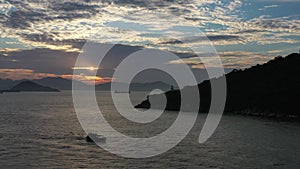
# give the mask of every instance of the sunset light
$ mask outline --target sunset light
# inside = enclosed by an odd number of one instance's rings
[[[51,169],[55,168],[68,169],[78,168],[91,169],[253,169],[300,169],[300,111],[299,107],[300,85],[300,0],[0,0],[0,169]]]

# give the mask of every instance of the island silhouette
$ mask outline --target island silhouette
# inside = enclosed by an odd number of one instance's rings
[[[211,99],[211,88],[210,81],[216,81],[226,77],[227,85],[227,99],[225,107],[225,113],[235,113],[259,116],[277,117],[284,118],[300,118],[299,104],[300,88],[300,54],[294,53],[284,57],[280,56],[264,64],[255,66],[242,70],[234,70],[222,77],[207,80],[194,87],[198,87],[200,95],[200,102],[199,113],[206,113],[209,111]],[[186,105],[181,105],[181,101],[180,90],[174,90],[164,93],[167,99],[167,102],[165,110],[169,110],[178,111],[181,107],[184,112]],[[162,97],[158,95],[152,95],[147,97],[147,99],[134,107],[137,108],[149,109],[151,106],[156,107],[155,105],[151,105],[150,100],[158,100],[154,98]],[[184,90],[190,87],[186,87]]]
[[[12,88],[8,90],[4,90],[0,91],[3,93],[4,92],[59,92],[59,90],[49,87],[40,85],[40,84],[35,83],[31,81],[24,81],[12,87]]]

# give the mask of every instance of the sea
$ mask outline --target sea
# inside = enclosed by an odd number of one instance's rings
[[[224,115],[216,131],[208,141],[202,144],[198,143],[199,135],[206,118],[206,114],[199,114],[194,126],[188,135],[174,148],[160,155],[143,159],[124,158],[111,153],[92,143],[86,142],[85,138],[86,134],[79,123],[73,104],[71,90],[57,93],[8,93],[0,94],[0,168],[23,168],[82,168],[117,169],[159,168],[164,169],[170,168],[175,169],[210,168],[214,169],[221,168],[247,168],[251,169],[258,168],[277,168],[300,169],[300,122],[281,121],[259,117],[236,115]],[[131,123],[118,114],[108,92],[96,92],[98,104],[108,121],[119,131],[130,136],[139,137],[150,137],[164,131],[172,125],[178,114],[170,111],[164,112],[162,116],[153,123],[140,125]],[[145,99],[147,94],[143,92],[133,92],[131,98],[132,104],[136,104]]]

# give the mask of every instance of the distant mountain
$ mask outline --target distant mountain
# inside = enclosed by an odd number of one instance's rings
[[[300,113],[298,105],[299,104],[300,88],[300,54],[294,53],[284,58],[282,57],[278,57],[262,65],[257,65],[244,70],[234,70],[226,75],[227,83],[227,100],[225,108],[225,112],[235,113],[240,113],[252,115],[259,115],[281,117],[300,117]],[[200,107],[199,111],[204,113],[208,112],[210,106],[211,90],[210,81],[207,80],[197,86],[200,92]],[[187,105],[181,105],[180,98],[180,90],[165,92],[167,99],[167,103],[166,110],[179,110],[180,106],[187,107]],[[147,100],[136,106],[136,108],[148,108],[151,106],[148,98]],[[216,81],[225,77],[219,77],[221,78],[211,79]],[[149,97],[160,97],[159,95]],[[188,90],[186,88],[182,90]]]
[[[72,90],[72,80],[66,79],[59,77],[48,77],[46,78],[39,79],[37,80],[33,80],[33,82],[35,82],[41,85],[48,86],[52,88],[58,89],[61,90]],[[78,86],[84,86],[82,87],[86,86],[85,84],[79,81],[74,81],[75,84],[76,82]]]
[[[151,91],[155,89],[159,89],[163,91],[167,91],[170,90],[171,86],[171,85],[158,81],[158,82],[140,83],[134,83],[130,84],[130,91]],[[106,83],[104,84],[100,84],[96,86],[96,90],[101,91],[110,91],[112,83]],[[120,83],[114,82],[114,83],[116,87],[116,91],[121,92],[126,91],[126,86],[128,85],[124,83]]]
[[[8,89],[8,93],[10,91],[33,92],[59,92],[59,90],[52,88],[40,85],[31,81],[25,81],[23,82],[22,82],[13,87],[9,90]]]
[[[25,80],[27,79],[20,80],[16,80],[16,81],[8,79],[0,79],[0,90],[7,90],[20,83],[26,81],[31,81],[43,86],[46,86],[60,90],[72,90],[72,80],[62,78],[58,77],[49,77],[40,79],[32,80]],[[171,87],[170,85],[162,82],[157,81],[159,82],[143,83],[134,83],[130,85],[130,90],[133,91],[150,91],[154,89],[159,89],[163,91],[168,91]],[[110,91],[111,89],[111,83],[103,83],[105,84],[100,84],[95,86],[96,91]],[[79,81],[74,81],[80,89],[84,89],[87,85]],[[127,85],[124,83],[116,83],[117,88],[118,88],[122,91]]]
[[[61,90],[71,90],[72,88],[72,81],[70,80],[58,77],[46,77],[48,78],[37,79],[39,80],[34,80],[32,81],[41,85],[47,86]]]
[[[72,80],[62,78],[58,77],[47,77],[45,78],[33,80],[29,80],[25,79],[21,80],[0,79],[0,89],[3,90],[7,90],[20,83],[26,81],[31,81],[41,85],[46,86],[60,90],[72,90]],[[77,86],[86,86],[85,84],[79,81],[73,81],[79,85]]]
[[[16,81],[9,79],[0,79],[0,90],[7,90],[20,83],[21,82],[23,81],[20,80],[16,80]]]

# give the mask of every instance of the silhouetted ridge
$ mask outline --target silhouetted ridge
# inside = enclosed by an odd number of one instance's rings
[[[234,70],[226,75],[228,92],[227,95],[227,100],[225,108],[225,112],[232,112],[244,113],[252,115],[260,115],[282,117],[299,117],[299,106],[298,108],[300,92],[300,54],[294,53],[284,58],[282,57],[278,57],[262,65],[257,65],[244,70]],[[208,80],[198,85],[198,87],[200,92],[201,100],[200,112],[207,113],[210,106],[211,92],[210,81]],[[167,103],[166,110],[179,110],[180,106],[180,91],[170,91],[166,93],[167,99]],[[149,108],[150,104],[149,100],[147,100],[136,106],[136,108]],[[214,80],[218,80],[221,78],[211,79]]]

